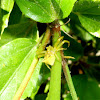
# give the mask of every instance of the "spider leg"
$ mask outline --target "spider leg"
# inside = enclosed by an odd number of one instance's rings
[[[70,46],[70,42],[67,40],[63,40],[56,48],[57,50],[61,48],[61,47],[64,43],[68,43],[68,48]]]
[[[62,63],[56,53],[55,55],[56,57],[59,62]]]
[[[44,57],[45,55],[46,54],[42,54],[38,55],[38,58]]]
[[[76,59],[74,57],[70,56],[62,56],[65,58],[70,59],[71,58],[72,59]]]
[[[63,36],[61,36],[54,45],[54,46],[56,49],[62,39],[65,37]]]
[[[42,52],[37,52],[37,54],[42,54],[47,52],[45,51],[40,51]]]
[[[60,60],[56,53],[55,54],[56,58],[59,60]]]
[[[38,58],[46,56],[45,55],[46,51],[41,51],[43,52],[37,52],[37,54]]]
[[[67,50],[67,48],[60,48],[56,51],[64,50]]]
[[[48,67],[47,68],[51,70],[51,69],[48,64],[44,64]]]

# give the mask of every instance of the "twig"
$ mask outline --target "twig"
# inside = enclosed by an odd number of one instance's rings
[[[63,70],[66,80],[68,84],[69,90],[70,88],[71,95],[73,100],[78,100],[78,98],[74,87],[70,73],[68,66],[65,59],[63,57],[63,51],[61,51],[62,59],[62,64]]]

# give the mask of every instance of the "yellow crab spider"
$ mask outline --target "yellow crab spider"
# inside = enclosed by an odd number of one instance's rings
[[[49,69],[51,68],[47,65],[49,65],[53,66],[56,58],[59,59],[56,54],[57,52],[61,50],[65,50],[67,48],[62,48],[62,46],[64,43],[68,43],[68,47],[70,44],[71,43],[67,40],[63,40],[62,42],[60,41],[64,38],[62,37],[64,36],[60,37],[54,45],[54,46],[53,48],[50,44],[48,47],[46,47],[47,50],[46,51],[42,51],[38,56],[39,58],[44,56],[44,58],[42,62],[44,62]],[[74,58],[69,56],[68,56],[64,56],[64,58]]]

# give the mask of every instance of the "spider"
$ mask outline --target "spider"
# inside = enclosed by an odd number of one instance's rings
[[[66,50],[66,48],[62,48],[62,46],[64,43],[68,43],[68,48],[70,46],[70,42],[67,40],[63,40],[61,43],[61,40],[65,37],[61,36],[63,37],[60,37],[54,45],[54,47],[50,45],[47,47],[46,48],[47,50],[46,51],[42,51],[42,52],[38,54],[38,58],[45,56],[44,57],[44,58],[42,62],[44,62],[49,69],[50,69],[49,65],[53,66],[56,58],[59,60],[58,55],[57,57],[56,53],[61,50]],[[64,58],[72,58],[72,59],[75,57],[68,56],[64,56]]]

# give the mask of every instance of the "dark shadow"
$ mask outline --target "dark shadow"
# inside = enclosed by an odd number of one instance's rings
[[[43,23],[41,23],[37,22],[37,25],[39,32],[40,37],[46,30],[47,24]]]
[[[15,1],[14,6],[10,15],[9,21],[9,25],[16,24],[18,24],[20,21],[22,17],[22,13],[19,8],[17,4],[16,3]]]

